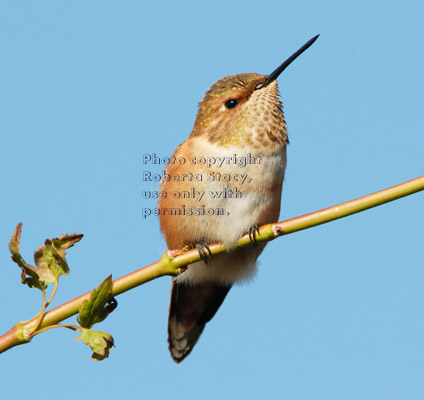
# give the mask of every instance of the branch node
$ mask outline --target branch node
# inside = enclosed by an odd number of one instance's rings
[[[275,237],[277,237],[281,236],[284,232],[283,228],[281,226],[275,225],[273,227],[272,225],[272,230],[274,234]]]
[[[176,250],[168,250],[166,253],[170,260],[172,260],[178,256],[183,254],[184,250],[178,249],[174,249]]]

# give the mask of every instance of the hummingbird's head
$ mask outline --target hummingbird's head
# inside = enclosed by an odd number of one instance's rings
[[[204,136],[212,143],[228,147],[232,145],[242,147],[246,145],[255,146],[270,146],[274,141],[282,144],[287,141],[287,132],[276,80],[265,86],[257,87],[266,83],[267,76],[254,73],[243,73],[225,77],[215,83],[206,93],[199,105],[199,109],[191,136]]]
[[[286,125],[276,79],[288,65],[316,41],[318,34],[296,52],[269,75],[262,75],[254,73],[243,73],[224,77],[211,86],[199,104],[199,109],[190,138],[204,136],[209,142],[228,147],[234,145],[240,147],[248,145],[258,148],[266,148],[271,149],[273,145],[284,145],[288,141]]]

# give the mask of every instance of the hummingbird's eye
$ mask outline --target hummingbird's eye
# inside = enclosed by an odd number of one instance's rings
[[[234,109],[239,103],[239,101],[235,99],[229,99],[229,100],[225,102],[225,107],[228,109]]]

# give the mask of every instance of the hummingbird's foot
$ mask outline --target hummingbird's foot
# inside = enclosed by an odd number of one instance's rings
[[[248,233],[250,241],[255,244],[257,243],[256,236],[258,233],[259,235],[259,229],[260,225],[257,223],[255,223],[249,228],[247,233]]]
[[[197,243],[195,246],[200,256],[200,259],[206,263],[204,264],[208,264],[208,260],[212,255],[211,251],[207,243],[202,243],[204,242],[200,243]]]

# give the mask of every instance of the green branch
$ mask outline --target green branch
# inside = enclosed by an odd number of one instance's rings
[[[278,237],[316,226],[357,213],[415,193],[424,190],[424,176],[418,178],[384,190],[350,201],[289,220],[261,226],[256,237],[257,241],[270,241]],[[166,276],[175,276],[184,271],[187,265],[200,260],[200,255],[196,249],[190,250],[169,250],[156,262],[120,278],[112,282],[111,296],[116,296],[159,277]],[[30,341],[33,336],[50,326],[55,326],[60,322],[78,313],[83,302],[90,299],[93,290],[76,298],[45,313],[41,321],[36,319],[20,322],[9,331],[0,337],[0,353],[10,348]],[[215,243],[210,245],[212,256],[227,251],[222,244]],[[250,237],[246,235],[239,240],[236,247],[239,248],[251,245]],[[19,259],[24,268],[32,274],[34,273],[24,261]],[[35,282],[31,276],[31,285]]]

